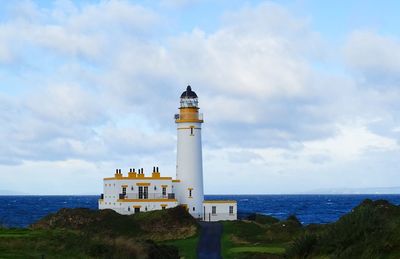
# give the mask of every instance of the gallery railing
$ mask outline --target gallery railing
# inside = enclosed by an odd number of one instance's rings
[[[119,199],[175,199],[175,193],[169,193],[165,195],[158,193],[142,193],[144,194],[133,193],[121,194],[123,193],[119,194]]]

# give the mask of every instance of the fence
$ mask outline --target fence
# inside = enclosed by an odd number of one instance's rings
[[[175,193],[169,193],[165,195],[158,193],[148,193],[142,192],[144,193],[140,195],[137,193],[133,193],[119,194],[119,199],[175,199]]]
[[[237,213],[204,213],[202,218],[201,219],[201,220],[206,221],[213,222],[211,221],[226,220],[236,220],[237,218]]]

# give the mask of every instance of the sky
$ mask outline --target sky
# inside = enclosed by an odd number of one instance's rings
[[[126,172],[131,168],[145,168],[145,173],[158,166],[162,175],[174,177],[176,162],[176,126],[173,119],[178,110],[180,95],[189,83],[199,97],[199,104],[205,120],[202,131],[203,149],[204,187],[206,194],[282,194],[307,193],[342,188],[400,187],[400,34],[399,1],[350,0],[346,1],[289,0],[273,1],[200,0],[122,1],[5,1],[0,7],[0,193],[51,194],[101,194],[102,179],[113,175],[116,167]]]

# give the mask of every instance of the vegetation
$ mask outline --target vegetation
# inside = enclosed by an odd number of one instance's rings
[[[199,237],[198,233],[197,235],[184,239],[179,239],[165,242],[165,244],[174,246],[178,248],[179,252],[179,255],[182,259],[182,257],[186,259],[193,259],[197,258],[196,253],[197,246],[199,238]]]
[[[187,212],[184,208],[178,207],[172,209],[141,213],[136,215],[124,216],[110,210],[96,211],[85,209],[65,209],[44,218],[27,229],[13,229],[0,227],[0,252],[1,258],[84,258],[196,258],[196,249],[199,237],[198,224]],[[268,258],[272,259],[297,258],[400,258],[400,207],[383,200],[374,201],[366,200],[334,223],[323,225],[312,224],[305,226],[293,215],[281,221],[272,217],[256,214],[251,215],[245,220],[223,222],[223,233],[221,242],[223,258]]]
[[[228,221],[223,223],[222,249],[223,257],[226,258],[281,258],[284,256],[286,249],[290,244],[294,237],[300,235],[302,232],[302,228],[301,224],[296,217],[291,216],[286,220],[280,221],[274,217],[257,214],[248,216],[247,220],[237,221]]]
[[[232,222],[224,222],[224,230],[222,240],[223,258],[352,258],[400,258],[400,207],[383,200],[374,201],[366,200],[348,214],[343,216],[335,223],[323,225],[312,224],[304,227],[295,216],[291,216],[286,220],[280,221],[269,216],[257,215],[250,215],[247,220]]]
[[[299,258],[316,258],[314,257],[327,258],[400,258],[400,207],[383,200],[371,201],[373,200],[365,200],[348,214],[340,218],[337,222],[323,226],[318,229],[306,229],[304,235],[295,240],[288,252],[288,256]]]
[[[143,213],[127,216],[119,214],[111,210],[96,211],[87,209],[63,209],[56,213],[47,216],[33,225],[28,229],[0,229],[0,253],[3,258],[39,258],[43,256],[47,258],[173,258],[179,258],[179,242],[175,241],[178,246],[166,243],[172,240],[191,240],[190,236],[197,236],[198,224],[184,208],[177,207],[170,209]],[[182,244],[189,243],[191,241],[182,241]]]

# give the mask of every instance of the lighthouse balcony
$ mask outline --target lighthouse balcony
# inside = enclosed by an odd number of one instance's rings
[[[142,199],[155,200],[164,199],[168,200],[175,199],[175,193],[169,193],[165,195],[158,193],[145,193],[141,194],[133,193],[125,193],[127,194],[120,193],[119,195],[119,199]]]

